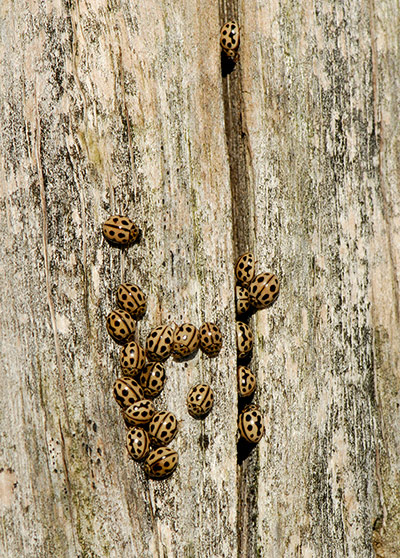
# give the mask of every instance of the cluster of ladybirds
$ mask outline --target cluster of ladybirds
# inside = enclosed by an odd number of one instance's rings
[[[168,446],[174,439],[178,431],[178,421],[174,414],[167,410],[157,411],[153,401],[163,390],[166,379],[164,363],[171,355],[177,363],[192,356],[199,348],[209,357],[216,357],[222,348],[222,335],[217,325],[207,322],[198,329],[190,322],[179,326],[161,325],[152,330],[146,338],[144,349],[136,340],[137,336],[136,322],[144,317],[147,307],[147,297],[139,286],[129,283],[122,283],[116,291],[116,308],[107,316],[106,325],[108,333],[117,344],[121,345],[120,360],[122,374],[114,381],[113,392],[127,427],[126,444],[130,456],[137,462],[142,462],[144,471],[148,477],[155,479],[165,479],[174,472],[178,464],[178,453]],[[263,273],[255,276],[255,264],[253,254],[247,253],[240,257],[235,266],[236,283],[236,312],[238,317],[249,315],[250,310],[265,308],[274,302],[279,293],[279,280],[272,273]],[[238,392],[243,401],[252,396],[256,387],[256,377],[245,364],[252,352],[253,336],[244,316],[237,324]],[[138,240],[140,233],[138,226],[130,219],[123,216],[113,215],[103,225],[103,236],[112,247],[127,248]],[[256,404],[247,404],[239,414],[238,430],[241,438],[253,445],[261,439],[264,429],[261,412]],[[194,418],[205,418],[213,408],[214,396],[211,386],[204,384],[197,384],[190,389],[186,400],[188,412]],[[240,30],[236,22],[230,21],[221,28],[220,44],[225,55],[233,62],[237,62],[240,39]]]
[[[167,445],[173,441],[178,431],[178,421],[173,413],[165,410],[157,411],[152,400],[163,390],[166,379],[163,363],[171,356],[178,362],[183,361],[192,356],[199,348],[209,357],[216,357],[222,348],[222,334],[216,325],[209,322],[205,323],[198,329],[188,322],[174,328],[170,325],[162,325],[155,328],[147,335],[144,348],[136,341],[136,322],[144,317],[147,307],[147,297],[138,286],[130,283],[123,283],[116,290],[116,308],[107,315],[106,324],[108,333],[117,344],[121,345],[120,360],[122,374],[114,382],[113,391],[115,399],[121,409],[123,418],[128,429],[126,443],[129,454],[136,462],[143,462],[143,469],[147,476],[154,479],[163,479],[169,477],[175,470],[178,464],[178,453]],[[126,217],[115,215],[108,218],[103,225],[103,235],[111,246],[123,248],[128,247],[138,240],[140,231],[133,221]],[[214,395],[210,386],[206,384],[197,384],[191,388],[187,396],[187,408],[190,415],[195,418],[205,418],[213,407]]]
[[[236,301],[236,313],[239,319],[236,324],[238,370],[237,368],[238,394],[241,399],[239,411],[238,428],[241,438],[252,444],[258,443],[264,432],[264,426],[260,408],[255,403],[246,403],[253,395],[256,388],[256,376],[246,364],[250,361],[253,345],[253,334],[247,322],[253,312],[269,307],[278,297],[281,283],[275,274],[266,272],[255,275],[255,261],[252,253],[245,253],[236,261],[235,270],[236,285],[235,289]]]

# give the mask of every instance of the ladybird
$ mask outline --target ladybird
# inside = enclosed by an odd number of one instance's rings
[[[248,367],[244,366],[239,366],[237,371],[238,389],[238,395],[241,397],[247,397],[251,395],[254,391],[256,387],[256,378],[254,374]]]
[[[138,286],[130,283],[120,284],[117,290],[116,297],[118,306],[129,313],[135,320],[141,319],[145,314],[147,307],[147,297]]]
[[[166,378],[164,366],[159,362],[151,362],[146,364],[139,377],[139,382],[143,390],[145,397],[150,398],[154,398],[158,396],[163,389],[165,382]]]
[[[129,455],[136,461],[141,461],[145,459],[148,455],[150,451],[150,442],[149,437],[147,433],[143,428],[137,427],[133,427],[128,430],[126,438],[126,445]]]
[[[152,401],[145,399],[137,401],[131,405],[123,411],[123,416],[127,424],[131,426],[138,426],[143,425],[149,423],[153,416],[155,412],[154,405]]]
[[[120,363],[123,369],[123,375],[130,376],[134,376],[138,375],[145,365],[145,352],[143,348],[137,343],[135,341],[131,341],[122,348],[120,355]]]
[[[128,247],[138,239],[140,230],[137,225],[130,219],[124,216],[115,215],[109,217],[102,226],[103,235],[109,244],[115,247]]]
[[[130,314],[121,309],[111,311],[106,319],[106,327],[109,334],[117,344],[123,345],[133,340],[136,332],[136,324]]]
[[[163,325],[153,329],[147,337],[146,342],[146,354],[148,359],[152,361],[158,361],[160,362],[166,360],[170,356],[172,348],[173,330],[171,326],[167,325]]]
[[[267,273],[262,273],[256,276],[252,281],[249,288],[250,297],[250,301],[253,307],[257,309],[263,309],[268,307],[275,301],[279,294],[280,286],[280,282],[277,276],[273,273],[265,272]]]
[[[250,306],[250,298],[248,289],[242,285],[238,285],[235,287],[236,301],[236,311],[237,315],[243,315],[249,310]]]
[[[264,426],[262,416],[260,410],[258,406],[254,404],[250,404],[243,409],[239,416],[238,425],[239,432],[241,437],[248,442],[253,443],[259,442],[264,432]]]
[[[148,430],[152,446],[158,447],[159,446],[164,446],[170,443],[176,435],[178,427],[178,423],[174,414],[168,411],[161,411],[155,413],[150,422]]]
[[[214,357],[218,355],[222,347],[222,335],[220,329],[214,323],[206,322],[200,327],[199,331],[199,335],[200,347],[203,352],[210,357]]]
[[[249,285],[253,279],[255,274],[255,262],[254,257],[252,253],[248,252],[240,256],[236,262],[235,267],[235,276],[238,283],[245,286]]]
[[[199,345],[199,334],[197,328],[193,325],[189,323],[184,324],[176,327],[174,331],[173,337],[172,352],[177,359],[186,357],[193,353],[198,349]]]
[[[238,358],[242,359],[249,355],[252,350],[253,346],[253,335],[251,330],[248,325],[243,322],[238,321],[236,324],[237,344],[237,348]]]
[[[114,396],[118,404],[124,409],[128,407],[137,401],[144,399],[144,394],[142,389],[138,383],[132,378],[128,376],[123,376],[116,379],[114,383],[113,390]]]
[[[238,25],[235,21],[229,21],[221,28],[220,35],[220,44],[223,50],[229,58],[237,58],[238,54],[237,53],[239,47],[240,41],[240,29]]]
[[[144,463],[144,471],[147,476],[153,479],[164,479],[169,477],[175,470],[178,464],[178,455],[176,451],[168,447],[162,447],[152,450]]]
[[[214,398],[213,391],[209,385],[205,384],[198,384],[191,388],[187,396],[187,405],[188,411],[191,416],[195,418],[204,418],[211,410],[213,406]]]

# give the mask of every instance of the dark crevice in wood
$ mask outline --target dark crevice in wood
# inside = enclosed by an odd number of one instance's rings
[[[248,150],[246,129],[243,112],[243,93],[240,57],[236,63],[221,51],[221,74],[223,86],[225,129],[229,162],[231,194],[232,202],[233,248],[235,259],[244,253],[251,250],[254,244],[253,201],[254,197],[251,191],[248,160],[247,156]],[[240,440],[237,447],[238,470],[237,481],[237,493],[238,501],[237,514],[238,558],[253,558],[257,553],[257,499],[258,495],[257,472],[258,463],[257,448]],[[237,1],[226,2],[222,0],[220,4],[220,20],[221,28],[228,20],[236,20],[240,24]],[[249,322],[250,316],[244,321]],[[231,297],[234,301],[234,292]],[[232,262],[232,274],[234,263]]]

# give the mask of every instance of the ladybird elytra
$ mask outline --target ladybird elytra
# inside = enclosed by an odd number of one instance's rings
[[[164,367],[162,363],[158,362],[148,362],[145,366],[141,372],[139,378],[139,382],[143,390],[145,397],[150,398],[154,398],[158,396],[163,389],[166,380],[166,376]]]
[[[112,215],[104,223],[102,227],[103,236],[107,240],[109,244],[115,247],[128,247],[138,239],[140,231],[138,227],[130,218],[119,215]]]
[[[240,43],[240,30],[239,26],[236,21],[229,21],[222,26],[220,33],[220,44],[224,52],[231,58],[236,58]]]
[[[206,322],[200,327],[199,332],[199,336],[200,348],[206,355],[210,357],[214,357],[218,355],[222,347],[222,335],[220,330],[216,324],[210,322]]]
[[[239,416],[238,425],[238,429],[241,437],[248,442],[253,443],[258,443],[263,435],[264,431],[264,426],[261,412],[258,406],[254,404],[250,404],[243,409]]]
[[[247,357],[251,353],[253,346],[253,336],[252,332],[250,328],[246,323],[238,321],[236,324],[237,350],[238,359],[242,359]]]
[[[150,422],[155,412],[154,404],[151,400],[143,399],[133,403],[123,411],[123,416],[127,424],[133,426],[138,426],[146,424]]]
[[[137,401],[144,399],[144,395],[143,391],[141,387],[132,377],[127,376],[123,376],[116,379],[114,383],[113,390],[114,396],[119,406],[123,409],[128,407]]]
[[[240,256],[236,262],[235,267],[235,276],[238,284],[246,286],[250,284],[253,279],[255,275],[255,262],[253,253],[247,252]]]
[[[162,362],[166,360],[171,355],[173,336],[173,330],[171,326],[167,325],[163,325],[157,327],[150,332],[146,340],[146,355],[148,360]]]
[[[178,464],[178,455],[176,451],[168,447],[160,447],[150,452],[143,466],[145,474],[152,479],[164,479],[169,477],[175,470]]]
[[[145,314],[147,307],[147,298],[143,291],[136,285],[129,283],[124,283],[119,285],[116,295],[117,305],[122,309],[129,313],[135,320],[141,319]]]
[[[248,397],[255,391],[256,385],[256,378],[253,372],[248,367],[240,365],[237,370],[238,390],[238,395],[241,397]]]
[[[117,344],[123,345],[134,339],[136,331],[136,324],[130,314],[121,309],[116,309],[109,313],[106,319],[106,327],[109,334]]]
[[[178,428],[178,423],[174,414],[169,411],[159,411],[154,414],[149,424],[148,430],[152,446],[158,447],[159,446],[165,446],[171,442],[175,438]]]
[[[129,455],[136,461],[141,461],[145,459],[148,455],[150,451],[150,442],[149,437],[147,433],[143,428],[139,427],[133,427],[128,430],[126,440],[126,445]]]
[[[187,395],[187,408],[190,415],[194,418],[204,418],[211,410],[213,406],[214,400],[214,396],[212,388],[206,384],[197,384],[190,389]]]
[[[278,297],[280,289],[280,282],[278,278],[275,274],[269,272],[265,272],[256,276],[252,281],[249,287],[250,301],[251,305],[258,310],[266,308],[272,304]]]
[[[235,289],[236,299],[236,312],[238,316],[242,315],[249,311],[250,305],[250,297],[248,289],[242,285],[236,285]]]
[[[120,353],[120,363],[123,370],[123,376],[135,376],[139,374],[144,367],[146,362],[144,349],[140,345],[134,341],[132,341],[123,346]]]
[[[197,328],[193,324],[185,323],[177,327],[174,329],[173,337],[172,352],[175,358],[183,358],[188,356],[195,352],[199,347],[199,334]]]

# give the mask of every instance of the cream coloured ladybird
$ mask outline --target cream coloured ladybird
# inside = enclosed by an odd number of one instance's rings
[[[138,286],[130,283],[124,283],[118,286],[116,295],[117,303],[120,308],[126,311],[136,320],[141,319],[145,314],[147,307],[147,297]]]
[[[214,357],[218,355],[222,347],[222,335],[220,330],[216,324],[210,322],[206,322],[200,327],[199,331],[199,335],[200,347],[203,352],[210,357]]]
[[[132,458],[136,461],[141,461],[145,459],[148,455],[150,451],[150,442],[149,437],[147,433],[143,428],[137,427],[133,427],[128,430],[126,440],[126,445],[128,452]]]
[[[139,377],[139,382],[143,390],[144,394],[147,398],[154,398],[158,396],[163,389],[165,382],[166,378],[164,366],[159,362],[151,362],[146,364]]]
[[[129,313],[121,309],[115,309],[106,317],[106,327],[109,334],[117,344],[123,345],[134,339],[136,328],[136,324]]]
[[[147,337],[146,342],[146,353],[148,360],[161,362],[166,360],[170,356],[172,348],[173,330],[171,326],[167,325],[163,325],[153,329]]]
[[[214,398],[213,391],[209,385],[205,384],[199,384],[192,387],[188,393],[187,398],[187,405],[188,411],[191,416],[195,418],[204,418],[211,410],[213,406]]]
[[[254,404],[250,404],[243,409],[239,416],[238,425],[239,432],[241,437],[248,442],[253,443],[258,443],[263,435],[264,431],[264,426],[261,412],[258,406]]]
[[[109,244],[115,247],[128,247],[138,239],[140,231],[137,225],[130,219],[124,216],[115,215],[108,218],[103,225],[102,230],[104,238],[108,241]]]
[[[235,265],[235,276],[238,283],[245,286],[249,285],[253,279],[255,274],[255,263],[254,256],[250,251],[240,256],[237,261]]]
[[[262,273],[256,276],[252,281],[249,288],[250,297],[250,301],[253,307],[257,309],[263,309],[268,307],[275,301],[279,294],[280,287],[280,283],[278,278],[275,274],[267,272],[268,273]]]
[[[173,355],[177,358],[183,358],[189,356],[197,350],[199,346],[199,334],[197,328],[193,325],[189,323],[185,323],[180,326],[176,326],[173,336],[173,342],[172,349]]]
[[[173,413],[168,411],[159,411],[154,414],[149,424],[149,428],[148,429],[151,442],[151,445],[156,447],[160,446],[164,446],[170,443],[176,436],[178,425],[177,419]]]
[[[238,387],[238,395],[241,397],[247,397],[251,395],[254,391],[256,387],[256,378],[254,374],[248,367],[244,366],[239,366],[237,371]]]
[[[114,383],[113,390],[114,396],[118,404],[124,409],[128,407],[137,401],[144,399],[143,391],[139,384],[131,377],[127,376],[123,376],[116,379]]]
[[[178,455],[176,451],[168,447],[162,447],[152,450],[144,463],[144,471],[146,475],[152,479],[164,479],[169,477],[175,470],[178,464]]]
[[[236,312],[239,316],[244,314],[249,311],[250,305],[250,298],[248,289],[242,285],[238,285],[235,287],[236,301]]]
[[[248,325],[243,322],[236,322],[237,346],[237,355],[240,360],[246,357],[251,353],[253,346],[253,335],[251,330]]]
[[[120,363],[123,370],[123,375],[130,376],[134,376],[138,375],[145,365],[145,352],[143,348],[137,343],[135,341],[131,341],[124,346],[121,351],[120,356]]]
[[[238,25],[235,21],[229,21],[221,28],[220,35],[220,44],[223,50],[229,58],[235,59],[239,56],[237,52],[239,48],[240,42],[240,29]]]
[[[123,416],[127,424],[133,426],[138,426],[143,425],[149,423],[153,416],[155,412],[154,404],[151,400],[144,399],[137,401],[128,407],[123,411]]]

